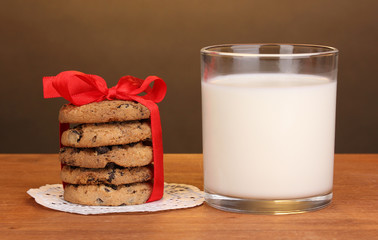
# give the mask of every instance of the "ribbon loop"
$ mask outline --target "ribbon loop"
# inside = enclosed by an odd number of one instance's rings
[[[105,80],[98,76],[85,74],[77,71],[67,71],[59,73],[56,77],[43,77],[44,89],[44,94],[45,98],[60,97],[64,98],[70,102],[75,105],[83,105],[92,102],[98,102],[103,100],[108,93],[108,89]]]

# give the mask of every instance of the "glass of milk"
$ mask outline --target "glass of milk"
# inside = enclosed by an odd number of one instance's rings
[[[286,214],[306,212],[323,208],[331,203],[332,197],[334,154],[334,145],[338,50],[327,46],[292,44],[239,44],[235,45],[222,45],[206,47],[201,50],[202,86],[202,105],[203,137],[204,184],[206,202],[211,206],[225,211],[264,214]]]

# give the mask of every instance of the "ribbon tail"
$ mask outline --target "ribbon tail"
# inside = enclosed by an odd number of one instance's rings
[[[154,187],[151,195],[148,201],[148,202],[153,201],[159,200],[163,197],[164,191],[164,176],[163,153],[163,148],[162,133],[160,117],[158,110],[157,110],[157,114],[154,115],[156,116],[151,117],[151,122],[152,136],[152,143],[154,147]],[[154,104],[156,108],[157,109],[157,105]]]
[[[133,96],[134,100],[139,102],[144,105],[150,110],[151,116],[152,145],[153,149],[154,172],[153,189],[150,198],[146,201],[149,202],[159,200],[163,197],[164,191],[164,177],[163,154],[162,131],[159,110],[157,105],[153,102],[149,100],[146,100],[138,96]]]

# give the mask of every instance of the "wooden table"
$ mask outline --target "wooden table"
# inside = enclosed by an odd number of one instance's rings
[[[195,208],[152,213],[92,215],[87,216],[55,211],[39,205],[25,192],[31,188],[37,188],[46,184],[59,183],[59,165],[56,154],[0,154],[0,239],[111,239],[265,239],[356,239],[360,240],[371,239],[378,239],[378,154],[336,154],[335,161],[334,200],[330,206],[322,210],[304,214],[273,216],[266,216],[225,212],[212,208],[205,204]],[[202,154],[165,154],[165,166],[166,182],[186,183],[191,184],[203,189],[202,164]]]

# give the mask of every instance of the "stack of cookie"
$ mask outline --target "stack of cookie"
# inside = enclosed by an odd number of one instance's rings
[[[151,137],[151,130],[149,122],[150,112],[146,107],[137,102],[117,100],[107,100],[79,106],[64,105],[59,112],[59,122],[64,123],[70,123],[71,127],[61,135],[61,142],[64,146],[60,151],[59,157],[63,167],[61,171],[62,181],[66,183],[64,194],[64,199],[70,202],[87,205],[105,205],[112,206],[142,204],[146,202],[150,196],[152,191],[151,180],[153,176]]]

